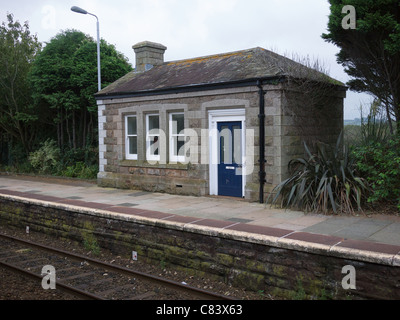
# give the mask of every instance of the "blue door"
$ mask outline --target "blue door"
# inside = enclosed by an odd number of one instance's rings
[[[218,130],[219,134],[218,141],[219,158],[218,167],[218,194],[224,196],[243,197],[242,186],[242,129],[242,124],[239,120],[238,122],[218,122]]]

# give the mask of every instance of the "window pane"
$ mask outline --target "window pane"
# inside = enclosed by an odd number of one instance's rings
[[[184,129],[184,115],[182,114],[173,114],[172,117],[172,133],[175,134],[180,134]]]
[[[172,138],[173,140],[173,156],[184,156],[185,154],[185,147],[184,149],[185,142],[185,138],[183,137],[177,137],[177,136]]]
[[[155,116],[149,116],[148,123],[149,121],[149,129],[148,127],[149,131],[151,131],[149,130],[159,129],[159,116],[157,115],[153,115]]]
[[[241,137],[242,131],[240,127],[241,126],[233,126],[233,133],[234,131],[233,138],[233,162],[237,164],[242,164],[242,148],[241,141],[242,141]]]
[[[150,137],[150,155],[159,155],[159,145],[158,140],[160,139],[156,136],[154,137]]]
[[[137,154],[137,137],[130,137],[128,138],[129,140],[129,154]]]
[[[229,127],[224,125],[225,126],[221,126],[220,137],[220,163],[229,164],[231,164],[231,141],[232,137],[231,136],[231,132],[229,129]]]
[[[128,135],[136,135],[137,133],[136,117],[128,117]]]
[[[178,152],[178,156],[184,156],[185,151],[184,144],[185,146],[185,141],[179,141],[178,139],[177,146]]]

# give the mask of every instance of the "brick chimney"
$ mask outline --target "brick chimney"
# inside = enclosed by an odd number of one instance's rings
[[[132,47],[136,55],[136,72],[143,72],[149,70],[153,67],[164,63],[164,53],[166,50],[168,48],[160,44],[147,41],[145,41],[137,44]]]

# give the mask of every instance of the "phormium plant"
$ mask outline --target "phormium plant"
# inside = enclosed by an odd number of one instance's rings
[[[308,158],[301,158],[295,159],[289,162],[289,169],[290,177],[276,186],[267,200],[271,205],[280,203],[281,207],[288,208],[294,208],[310,212],[321,212],[326,213],[330,212],[351,214],[362,210],[361,206],[370,189],[367,181],[357,175],[356,166],[352,158],[349,157],[348,148],[342,145],[343,134],[340,134],[335,147],[330,149],[325,145],[317,145],[316,152],[312,153],[306,143],[304,143],[305,150]]]

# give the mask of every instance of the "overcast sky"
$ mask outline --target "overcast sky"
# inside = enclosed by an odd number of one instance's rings
[[[260,47],[290,56],[294,54],[319,60],[329,72],[330,76],[346,83],[349,78],[337,62],[335,56],[339,49],[321,39],[321,34],[326,32],[329,12],[329,4],[327,0],[60,0],[0,0],[0,21],[6,21],[7,12],[14,13],[14,19],[23,22],[28,21],[32,33],[36,33],[41,42],[47,42],[62,30],[77,29],[96,38],[96,19],[91,16],[74,13],[70,9],[74,4],[98,16],[100,20],[100,37],[112,44],[128,58],[133,67],[136,65],[132,45],[145,40],[160,43],[168,47],[164,57],[166,61],[183,59]],[[362,103],[366,108],[372,99],[369,95],[349,92],[345,101],[345,120],[360,117],[359,107]]]

